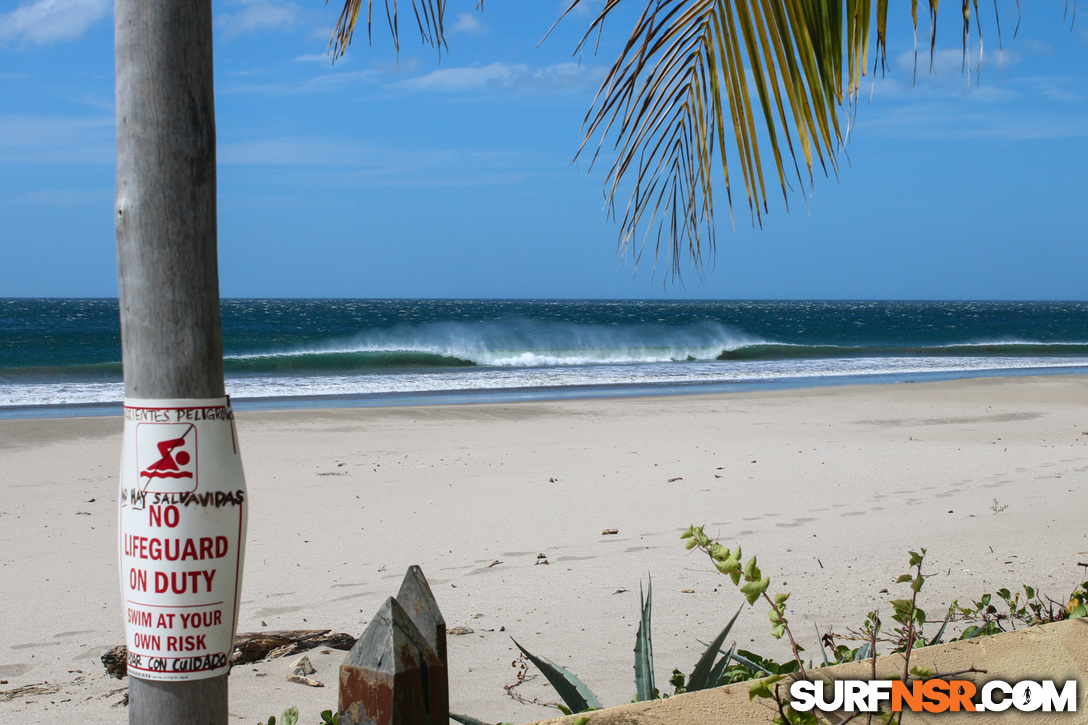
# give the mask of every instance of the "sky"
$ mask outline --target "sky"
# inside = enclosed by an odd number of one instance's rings
[[[772,192],[769,211],[756,226],[742,201],[731,216],[724,195],[716,197],[717,253],[702,271],[687,267],[679,283],[647,252],[638,263],[617,254],[618,226],[605,214],[603,187],[610,160],[606,149],[596,167],[575,159],[586,111],[635,18],[623,15],[607,25],[596,54],[573,55],[599,1],[568,16],[541,42],[566,5],[559,0],[488,1],[480,13],[474,0],[447,1],[448,54],[419,44],[406,6],[399,57],[384,26],[376,22],[371,45],[362,27],[346,56],[333,63],[326,49],[339,13],[337,0],[215,0],[214,13],[221,295],[228,297],[475,298],[943,299],[1088,299],[1088,15],[1070,25],[1063,0],[1024,2],[1018,34],[1015,2],[998,0],[1002,24],[1001,50],[988,2],[981,5],[984,42],[980,74],[961,73],[961,26],[950,7],[939,21],[933,74],[923,46],[916,83],[912,84],[914,42],[907,3],[892,3],[885,77],[867,76],[838,174],[793,190],[787,212],[772,167],[766,169]],[[117,293],[113,205],[115,182],[113,14],[110,0],[0,0],[0,297],[115,297]],[[920,44],[928,45],[928,24],[921,19]],[[971,38],[971,58],[978,58],[978,38]]]

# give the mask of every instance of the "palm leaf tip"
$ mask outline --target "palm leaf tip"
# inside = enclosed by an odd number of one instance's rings
[[[769,207],[760,151],[764,136],[769,141],[784,200],[789,198],[782,148],[788,150],[799,181],[804,182],[796,154],[795,135],[811,181],[813,161],[834,166],[835,150],[842,140],[837,114],[843,95],[839,56],[848,51],[853,59],[848,82],[855,83],[864,72],[870,13],[855,12],[847,51],[842,48],[843,25],[805,3],[762,0],[734,4],[725,0],[650,0],[605,79],[585,121],[585,137],[579,155],[592,148],[591,167],[609,138],[616,155],[605,181],[606,206],[614,217],[619,194],[630,193],[620,220],[620,252],[639,260],[644,249],[653,246],[655,263],[665,255],[672,275],[678,278],[685,257],[697,269],[715,249],[714,167],[720,165],[731,215],[733,200],[731,169],[738,167],[753,224],[760,224]],[[620,2],[608,0],[591,24],[578,47],[580,53]]]
[[[445,0],[410,0],[422,43],[442,50],[446,48],[444,17],[445,7]],[[344,0],[344,6],[334,29],[330,44],[334,58],[341,57],[346,51],[351,42],[361,13],[364,0]],[[383,0],[386,18],[396,51],[400,52],[400,30],[398,0]],[[372,20],[374,0],[365,0],[368,41],[372,42]],[[477,8],[482,9],[483,4],[481,0]]]

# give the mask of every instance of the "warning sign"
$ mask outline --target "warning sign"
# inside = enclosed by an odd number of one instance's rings
[[[244,552],[247,511],[246,488],[228,399],[202,400],[126,400],[120,493],[120,566],[124,603],[129,675],[152,680],[194,680],[226,674],[236,625]]]

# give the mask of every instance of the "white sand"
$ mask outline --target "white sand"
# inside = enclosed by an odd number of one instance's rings
[[[674,666],[689,672],[700,650],[744,600],[701,556],[685,551],[678,534],[692,522],[756,555],[774,591],[792,591],[793,627],[815,657],[814,622],[843,631],[906,586],[891,583],[905,569],[908,548],[929,549],[923,604],[934,616],[951,601],[1027,581],[1060,600],[1081,580],[1088,551],[1084,481],[1088,461],[1088,378],[1038,377],[852,387],[750,394],[412,408],[240,413],[239,430],[252,505],[240,630],[326,628],[358,635],[411,563],[422,564],[450,626],[468,626],[476,632],[449,638],[452,707],[488,720],[528,721],[555,711],[516,703],[504,694],[516,655],[510,637],[579,673],[607,705],[627,702],[633,694],[631,662],[640,582],[653,575],[655,651],[660,686]],[[97,658],[124,638],[115,549],[120,419],[0,420],[0,681],[0,722],[123,723],[128,715],[118,703],[126,683],[106,677]],[[237,667],[231,677],[231,721],[251,723],[297,703],[307,724],[336,703],[336,671],[343,653],[311,654],[323,690],[287,683],[288,659]],[[741,645],[785,657],[787,649],[770,637],[765,611],[745,610],[733,632]],[[13,689],[42,682],[56,692],[10,696]],[[549,697],[539,678],[522,689],[527,697]],[[542,552],[550,564],[533,565]]]

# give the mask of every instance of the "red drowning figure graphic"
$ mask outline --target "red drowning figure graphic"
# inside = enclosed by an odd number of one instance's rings
[[[141,477],[154,478],[193,478],[193,473],[189,471],[183,471],[178,467],[187,465],[191,459],[190,454],[183,450],[175,453],[175,450],[185,444],[185,436],[178,438],[161,441],[156,444],[161,458],[140,473]]]

